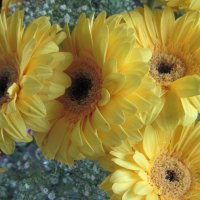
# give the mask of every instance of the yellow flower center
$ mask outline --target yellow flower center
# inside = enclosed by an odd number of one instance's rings
[[[164,199],[173,200],[183,200],[184,195],[189,191],[192,184],[192,179],[190,171],[185,164],[180,161],[174,156],[167,155],[165,154],[160,154],[155,160],[151,169],[150,174],[150,179],[152,183],[158,190],[160,194]]]
[[[64,104],[66,113],[70,115],[71,120],[74,122],[78,121],[81,117],[85,117],[89,115],[94,109],[95,108],[98,101],[100,100],[101,96],[102,79],[102,75],[100,70],[98,66],[92,59],[88,58],[80,59],[82,58],[75,58],[74,62],[71,65],[67,70],[66,72],[71,78],[72,82],[71,86],[67,89],[65,93],[60,99],[60,101]]]
[[[182,77],[186,74],[186,64],[179,58],[173,55],[172,55],[165,53],[154,53],[150,61],[150,74],[156,81],[162,85],[170,85],[168,84]]]

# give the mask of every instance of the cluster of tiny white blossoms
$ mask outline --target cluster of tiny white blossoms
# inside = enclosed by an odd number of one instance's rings
[[[82,161],[76,162],[73,167],[67,167],[66,165],[53,161],[49,161],[45,160],[40,151],[33,142],[27,146],[23,144],[18,144],[16,153],[11,156],[7,157],[2,154],[0,158],[1,162],[1,166],[7,170],[6,172],[0,174],[0,199],[12,199],[19,200],[26,199],[27,194],[31,200],[46,199],[52,200],[81,199],[88,199],[88,197],[92,197],[94,199],[104,200],[108,199],[105,193],[98,188],[98,186],[107,174],[101,169],[97,163],[90,161]],[[13,190],[13,193],[8,192]]]
[[[51,22],[54,23],[58,23],[62,25],[66,23],[68,23],[70,27],[74,25],[79,15],[83,12],[89,15],[93,12],[97,14],[98,13],[102,10],[106,10],[107,14],[118,13],[125,10],[130,10],[137,5],[135,1],[126,0],[124,1],[113,1],[99,0],[101,1],[93,0],[94,1],[88,0],[76,1],[54,0],[30,0],[28,1],[19,2],[15,4],[10,4],[10,8],[11,12],[17,8],[22,8],[25,12],[25,23],[27,23],[31,21],[31,20],[40,16],[50,16],[51,18]]]

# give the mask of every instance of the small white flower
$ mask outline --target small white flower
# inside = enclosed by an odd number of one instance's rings
[[[55,0],[50,0],[51,5],[52,4],[55,4]]]
[[[94,175],[90,175],[92,176],[90,177],[93,182],[95,180],[95,176]]]
[[[10,163],[8,163],[6,168],[10,169],[13,165]]]
[[[16,181],[11,181],[11,185],[12,187],[16,187],[17,183]]]
[[[42,16],[47,15],[47,13],[44,9],[43,11],[40,11],[40,13]]]
[[[31,186],[26,183],[25,185],[24,185],[26,189],[29,189],[30,187]]]
[[[29,162],[26,162],[24,165],[24,169],[28,169],[30,166]]]
[[[43,6],[44,9],[48,9],[49,7],[50,6],[46,3],[44,3]]]
[[[50,200],[54,200],[55,198],[56,197],[54,192],[50,192],[48,195],[48,197]]]
[[[65,23],[69,23],[70,19],[70,15],[67,13],[64,17],[64,21]]]
[[[87,5],[85,5],[80,8],[84,11],[86,11],[88,9]]]
[[[19,160],[17,163],[17,166],[20,166],[21,164],[21,162]]]
[[[64,11],[68,9],[67,8],[65,4],[61,5],[60,4],[60,9]]]
[[[89,192],[87,191],[85,191],[84,194],[85,196],[89,196]]]
[[[42,188],[42,192],[45,194],[48,194],[48,189],[46,188]]]

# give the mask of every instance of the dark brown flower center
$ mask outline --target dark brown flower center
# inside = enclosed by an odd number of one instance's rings
[[[6,95],[8,88],[10,85],[10,76],[9,72],[3,72],[5,73],[1,73],[0,76],[0,98],[4,97]]]
[[[75,122],[81,118],[81,117],[85,117],[89,116],[91,112],[95,110],[97,104],[101,97],[102,80],[102,76],[101,71],[97,64],[92,59],[86,58],[76,58],[69,68],[66,70],[66,74],[71,77],[71,85],[68,89],[67,87],[65,94],[61,97],[58,99],[61,101],[65,108],[65,112],[68,117],[69,115],[70,120],[72,119],[73,122]]]
[[[156,81],[162,85],[168,85],[172,82],[186,75],[186,64],[179,58],[173,55],[160,52],[155,52],[157,53],[154,53],[150,61],[150,74]]]
[[[71,86],[68,90],[67,95],[69,95],[72,101],[76,101],[79,104],[84,103],[86,98],[87,98],[92,87],[92,81],[89,75],[90,74],[80,73],[82,72],[75,74],[74,78],[73,76],[72,78],[72,82]]]
[[[166,174],[165,179],[171,182],[178,181],[177,179],[177,175],[176,175],[175,171],[171,170],[166,170]]]
[[[184,196],[189,190],[191,186],[192,182],[192,177],[190,171],[185,164],[180,161],[174,156],[169,155],[165,154],[160,154],[155,160],[151,169],[151,171],[150,175],[152,184],[158,189],[161,195],[161,197],[166,197],[162,199],[178,200],[182,200]]]
[[[158,64],[157,69],[160,74],[163,74],[170,73],[171,69],[172,69],[173,65],[170,65],[164,62],[162,62]]]
[[[4,103],[9,101],[11,100],[9,96],[8,91],[9,87],[14,83],[18,81],[18,72],[16,67],[14,66],[17,65],[13,62],[14,63],[10,63],[8,62],[10,61],[6,61],[9,63],[2,63],[0,61],[0,106]]]

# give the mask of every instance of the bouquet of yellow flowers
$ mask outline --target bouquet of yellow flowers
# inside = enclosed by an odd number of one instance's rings
[[[200,0],[179,0],[147,1],[143,7],[138,7],[131,11],[118,13],[107,17],[105,10],[96,15],[92,12],[88,18],[84,13],[80,15],[75,26],[71,29],[68,24],[51,24],[48,16],[39,17],[24,25],[24,12],[17,8],[13,13],[9,11],[9,5],[14,2],[7,0],[3,0],[0,16],[0,152],[11,154],[15,151],[15,142],[29,142],[34,138],[45,157],[50,160],[56,160],[68,165],[72,166],[75,160],[82,160],[86,159],[98,161],[103,169],[111,172],[101,185],[101,189],[107,192],[112,200],[200,200],[200,124],[198,117],[200,110],[200,45],[199,41],[200,31]],[[29,135],[28,129],[34,133]]]

